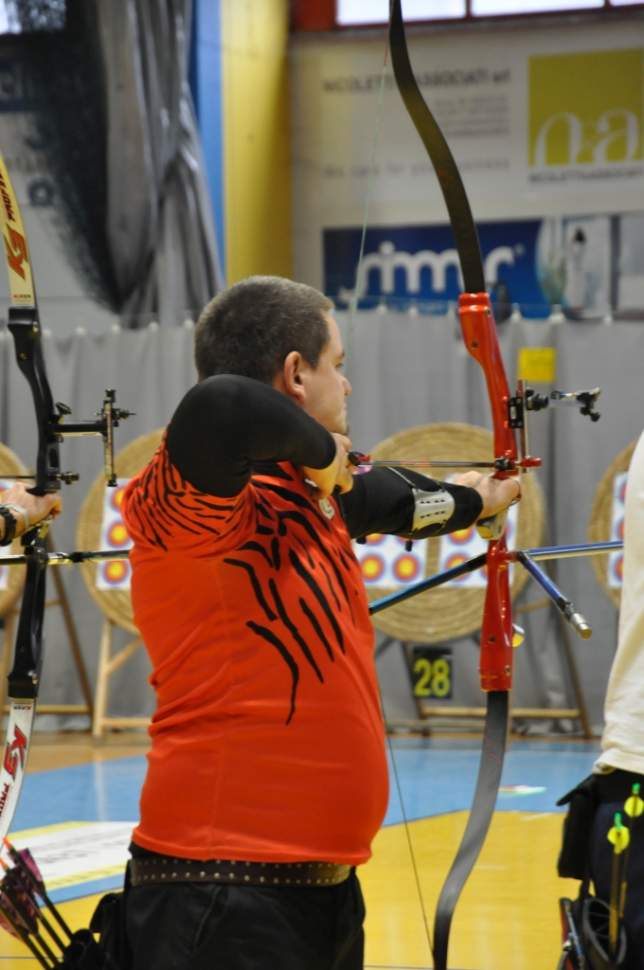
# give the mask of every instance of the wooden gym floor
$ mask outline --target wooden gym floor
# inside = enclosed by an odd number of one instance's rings
[[[496,813],[486,845],[455,913],[450,946],[450,968],[461,970],[556,970],[559,951],[558,897],[576,894],[577,883],[557,879],[556,864],[563,815],[555,806],[556,799],[589,772],[598,748],[594,743],[518,739],[510,743]],[[53,898],[73,928],[85,927],[101,893],[118,886],[131,826],[136,821],[138,792],[144,775],[147,745],[144,734],[113,735],[98,743],[81,734],[35,735],[29,769],[11,836],[17,846],[29,845],[42,868]],[[360,870],[368,910],[366,970],[425,970],[431,966],[423,908],[430,923],[438,893],[457,846],[471,800],[479,756],[480,738],[436,736],[429,738],[396,738],[393,743],[396,767],[392,774],[390,807],[370,863]],[[38,965],[26,949],[0,929],[0,969],[30,970]],[[414,871],[418,873],[422,905]]]

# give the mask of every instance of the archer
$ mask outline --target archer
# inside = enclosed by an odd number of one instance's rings
[[[152,748],[141,799],[141,821],[134,833],[125,906],[133,970],[223,965],[229,970],[259,967],[274,970],[362,970],[364,905],[354,867],[367,861],[387,804],[387,766],[368,603],[350,539],[381,531],[418,539],[464,528],[507,507],[519,495],[518,481],[470,473],[464,485],[438,482],[405,468],[381,468],[353,477],[346,407],[351,387],[342,370],[344,351],[329,300],[309,286],[274,277],[253,277],[219,294],[204,308],[194,335],[199,382],[182,398],[153,461],[127,486],[122,510],[134,547],[131,553],[133,611],[151,659],[158,706],[150,729]]]

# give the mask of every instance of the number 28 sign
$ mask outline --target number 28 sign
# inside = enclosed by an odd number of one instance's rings
[[[414,696],[419,699],[452,699],[452,655],[449,649],[424,645],[413,646],[411,662],[411,672]]]

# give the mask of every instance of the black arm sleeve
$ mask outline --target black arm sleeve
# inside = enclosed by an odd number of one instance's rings
[[[335,441],[329,432],[282,393],[259,381],[235,375],[217,375],[195,385],[181,401],[168,427],[167,447],[170,460],[185,479],[201,491],[223,497],[238,494],[248,481],[253,461],[291,461],[295,464],[323,468],[330,464],[335,454]]]
[[[390,468],[377,468],[356,477],[352,491],[339,496],[339,501],[351,538],[359,538],[375,532],[394,534],[410,537],[414,514],[414,500],[411,486]],[[468,527],[476,521],[482,510],[482,499],[476,490],[468,487],[437,481],[407,469],[401,469],[405,477],[417,487],[427,491],[445,490],[451,494],[455,501],[454,512],[446,522],[440,525],[432,525],[414,533],[412,538],[419,539],[444,534]]]

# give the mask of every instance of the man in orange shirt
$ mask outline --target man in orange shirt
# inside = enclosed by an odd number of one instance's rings
[[[384,737],[367,600],[350,539],[378,531],[419,538],[463,528],[506,507],[518,496],[519,484],[469,472],[458,485],[440,483],[403,469],[378,469],[353,478],[346,403],[352,388],[342,371],[344,352],[329,300],[312,288],[276,277],[253,277],[219,294],[203,311],[194,336],[199,382],[184,396],[150,465],[127,487],[123,513],[134,544],[132,594],[135,617],[151,658],[158,706],[150,729],[152,747],[141,799],[141,820],[133,835],[126,914],[133,970],[362,970],[364,906],[354,868],[369,859],[371,842],[384,817],[388,793]]]

